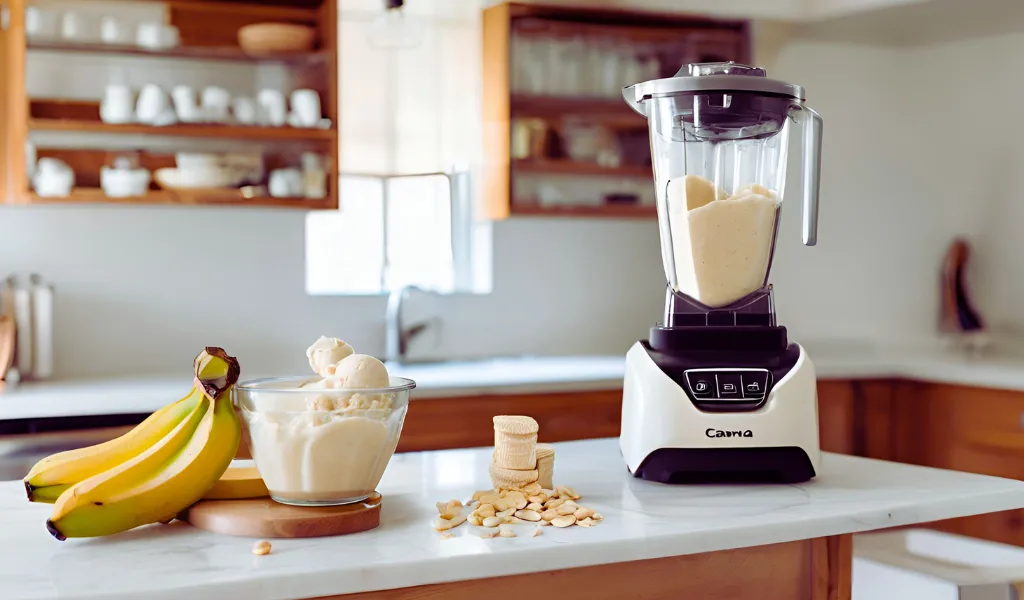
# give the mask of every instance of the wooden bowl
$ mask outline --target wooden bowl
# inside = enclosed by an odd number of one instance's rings
[[[238,32],[238,38],[239,44],[243,51],[249,54],[293,53],[310,51],[314,49],[316,38],[316,30],[308,26],[284,23],[257,23],[242,27]]]

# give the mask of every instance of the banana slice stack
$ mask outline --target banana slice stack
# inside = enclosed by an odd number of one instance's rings
[[[105,443],[52,455],[37,463],[23,481],[29,501],[54,503],[53,513],[46,523],[48,531],[60,541],[70,537],[90,537],[113,534],[146,524],[171,521],[183,510],[203,497],[227,470],[237,450],[241,436],[239,420],[232,404],[230,391],[240,374],[238,361],[220,348],[208,347],[194,359],[194,386],[186,396],[157,411],[125,435]]]
[[[494,451],[489,472],[494,489],[520,489],[536,482],[544,489],[552,489],[554,450],[549,444],[537,444],[539,426],[532,417],[500,415],[493,418],[495,436]]]

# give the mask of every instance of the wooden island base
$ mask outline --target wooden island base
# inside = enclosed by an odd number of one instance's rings
[[[785,543],[681,556],[494,578],[479,579],[357,594],[323,597],[315,600],[422,600],[442,598],[446,600],[475,600],[508,596],[517,598],[600,599],[660,600],[673,599],[700,600],[849,600],[851,596],[852,536],[848,534]]]

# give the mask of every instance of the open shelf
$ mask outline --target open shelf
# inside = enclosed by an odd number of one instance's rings
[[[627,218],[650,219],[656,218],[657,214],[655,206],[631,205],[620,205],[610,204],[595,206],[547,206],[520,204],[512,203],[511,208],[511,215],[516,216],[580,217]]]
[[[173,205],[232,205],[262,207],[301,208],[309,210],[332,209],[330,197],[321,199],[262,197],[244,198],[238,190],[231,189],[221,190],[149,190],[145,196],[112,198],[105,195],[101,188],[74,188],[69,196],[61,197],[41,197],[34,193],[28,194],[32,203],[102,204]]]
[[[319,51],[300,53],[255,55],[246,53],[240,47],[180,47],[165,49],[149,49],[133,45],[74,42],[59,40],[28,41],[27,48],[30,50],[140,57],[243,62],[304,64],[324,62],[327,54]]]
[[[649,179],[653,176],[652,166],[633,166],[605,167],[596,163],[568,160],[554,159],[532,160],[527,159],[513,161],[513,168],[516,173],[531,173],[553,175],[582,175],[639,178]]]
[[[161,127],[141,124],[109,124],[97,121],[54,119],[29,119],[28,126],[29,131],[49,131],[183,137],[215,138],[247,140],[314,142],[331,141],[336,140],[337,134],[336,129],[327,129],[209,124],[179,124]]]

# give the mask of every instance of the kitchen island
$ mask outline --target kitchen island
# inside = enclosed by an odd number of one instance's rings
[[[274,541],[271,555],[253,556],[253,540],[201,532],[184,523],[150,526],[107,538],[56,542],[44,529],[50,507],[26,502],[21,482],[0,482],[0,599],[15,600],[229,599],[270,600],[301,598],[487,598],[491,597],[622,598],[730,598],[839,600],[850,597],[851,533],[1024,507],[1024,482],[825,453],[818,478],[801,485],[666,486],[634,479],[625,470],[615,438],[556,444],[555,484],[572,486],[582,498],[579,503],[603,513],[604,520],[593,528],[542,528],[543,534],[532,538],[533,525],[517,525],[518,538],[482,539],[478,529],[463,523],[448,540],[431,528],[437,501],[469,497],[474,490],[490,487],[486,469],[492,458],[490,448],[396,454],[379,488],[384,497],[380,528],[344,537]]]

